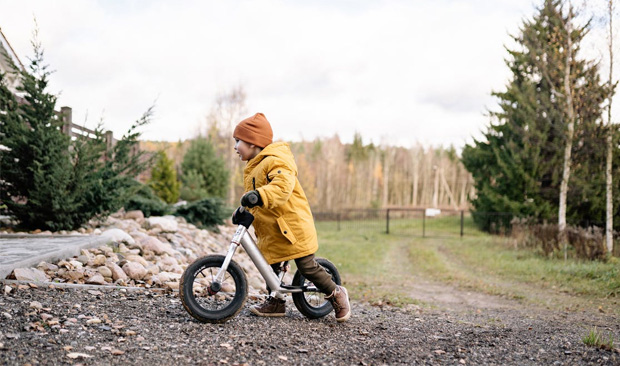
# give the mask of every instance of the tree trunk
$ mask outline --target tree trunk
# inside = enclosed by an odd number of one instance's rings
[[[607,147],[606,156],[606,234],[606,247],[610,257],[613,253],[613,189],[612,185],[613,181],[612,170],[613,148],[613,132],[611,114],[612,103],[614,92],[612,88],[613,86],[613,29],[612,25],[613,15],[613,0],[608,0],[609,22],[609,85],[610,89],[609,102],[607,112],[607,139],[606,143]]]
[[[565,69],[564,80],[564,93],[566,100],[566,113],[568,121],[566,136],[566,143],[564,151],[563,168],[562,178],[560,187],[559,208],[558,218],[559,240],[564,247],[564,252],[565,260],[567,257],[567,244],[565,232],[566,226],[566,217],[567,201],[568,183],[570,178],[572,145],[573,141],[575,124],[575,118],[572,95],[572,88],[570,84],[571,80],[572,42],[571,34],[572,30],[570,18],[566,25],[567,37]],[[572,8],[568,10],[572,13]]]
[[[439,184],[439,169],[437,166],[433,166],[434,176],[434,182],[432,200],[432,207],[434,208],[438,208]]]

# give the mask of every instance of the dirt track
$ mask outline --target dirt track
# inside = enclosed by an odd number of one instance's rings
[[[277,364],[326,365],[497,364],[530,365],[620,364],[620,353],[585,346],[580,339],[593,327],[620,340],[620,323],[617,318],[603,314],[559,312],[513,306],[517,303],[498,300],[500,306],[490,306],[486,295],[472,294],[454,288],[456,295],[443,301],[439,295],[431,311],[412,306],[402,309],[354,303],[354,316],[346,324],[337,324],[331,316],[320,320],[306,320],[288,303],[287,317],[266,319],[253,316],[245,309],[238,317],[223,325],[201,324],[192,319],[183,309],[176,295],[145,291],[133,292],[36,288],[24,288],[0,296],[0,363],[9,365],[40,364],[132,364],[141,365],[234,364],[267,365]],[[479,296],[485,297],[482,302],[468,301]],[[464,302],[452,300],[465,297]]]

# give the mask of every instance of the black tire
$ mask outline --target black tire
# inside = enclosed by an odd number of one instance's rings
[[[236,262],[231,261],[224,276],[221,290],[212,295],[209,291],[213,279],[217,274],[226,257],[219,255],[210,255],[198,259],[186,268],[180,280],[179,293],[183,306],[191,316],[202,322],[217,323],[223,323],[237,315],[242,308],[246,300],[248,291],[246,275]]]
[[[329,314],[333,309],[331,303],[324,299],[326,295],[321,292],[303,292],[301,293],[293,293],[292,295],[295,306],[306,318],[314,319],[323,317]],[[316,258],[316,261],[331,275],[332,279],[337,285],[341,285],[341,278],[335,265],[326,259],[322,258]],[[309,281],[297,270],[293,278],[292,284],[295,286],[307,286],[312,283]]]

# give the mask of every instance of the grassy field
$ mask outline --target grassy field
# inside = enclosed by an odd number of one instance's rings
[[[455,232],[454,218],[435,220],[432,232],[427,231],[427,237],[423,237],[415,231],[408,232],[406,227],[397,228],[405,223],[393,222],[392,234],[385,234],[384,224],[360,223],[360,225],[342,225],[337,231],[333,222],[317,222],[320,247],[318,255],[328,258],[337,265],[347,286],[351,288],[351,297],[358,300],[389,302],[398,305],[416,303],[417,299],[411,296],[410,285],[420,279],[449,284],[464,288],[555,308],[591,308],[620,313],[620,262],[615,258],[607,262],[549,259],[541,256],[530,250],[514,248],[509,239],[488,235],[474,229],[470,221],[466,221],[464,237],[459,236],[460,227]]]

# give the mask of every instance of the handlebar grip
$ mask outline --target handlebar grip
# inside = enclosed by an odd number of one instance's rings
[[[257,203],[258,201],[258,197],[255,195],[253,194],[248,196],[248,201],[253,205]]]

